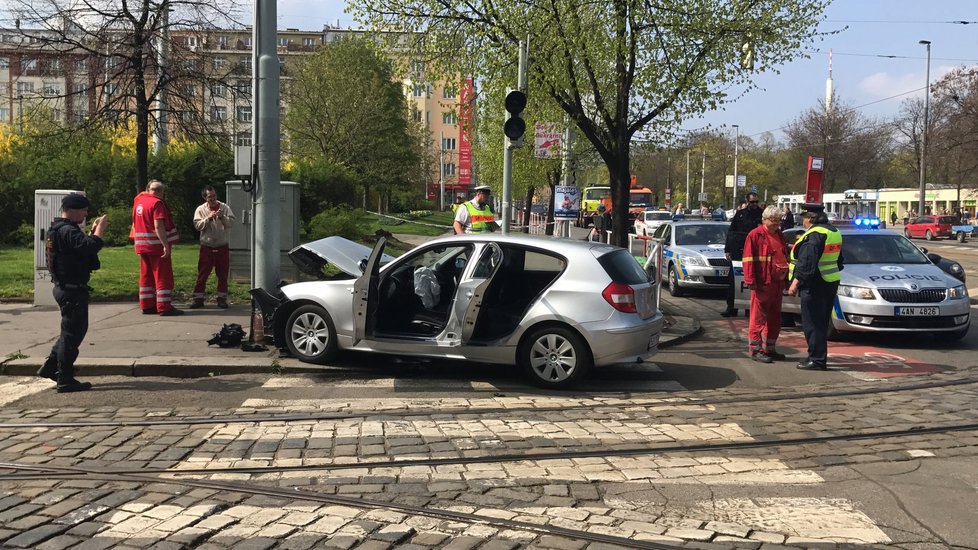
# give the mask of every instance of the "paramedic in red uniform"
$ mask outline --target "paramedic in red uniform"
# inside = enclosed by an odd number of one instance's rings
[[[751,290],[749,331],[748,335],[750,356],[753,360],[763,363],[772,363],[775,359],[784,360],[786,356],[776,351],[776,342],[780,333],[782,298],[786,283],[789,265],[787,246],[780,228],[782,212],[774,205],[765,208],[761,217],[761,224],[747,234],[743,256],[743,268],[744,282]]]
[[[140,257],[139,303],[144,314],[159,314],[163,316],[183,315],[183,311],[172,307],[172,297],[174,284],[171,253],[173,245],[180,239],[169,210],[163,200],[165,189],[164,184],[157,179],[149,182],[145,191],[135,197],[133,211],[133,236],[135,243],[135,251]]]

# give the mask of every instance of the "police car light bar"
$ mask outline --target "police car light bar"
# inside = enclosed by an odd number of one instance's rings
[[[869,228],[878,228],[880,224],[880,218],[853,218],[853,224],[857,226]]]

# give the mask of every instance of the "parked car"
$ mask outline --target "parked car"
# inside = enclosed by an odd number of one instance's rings
[[[647,210],[634,221],[634,230],[636,235],[645,236],[651,236],[658,227],[667,222],[673,219],[673,215],[669,212],[664,210]]]
[[[913,332],[926,331],[945,341],[954,341],[966,336],[970,325],[970,306],[967,289],[963,282],[964,274],[960,264],[927,253],[894,231],[852,227],[840,229],[843,236],[842,256],[844,264],[840,285],[831,317],[830,337],[835,338],[844,332]],[[740,262],[735,262],[735,304],[739,307],[749,307],[750,290],[745,287]],[[800,302],[797,296],[784,296],[782,312],[800,314]],[[805,230],[801,228],[784,231],[790,246]],[[960,276],[952,276],[955,264]]]
[[[284,285],[274,295],[262,289],[251,290],[262,311],[265,335],[272,335],[276,346],[305,362],[323,364],[341,350],[366,351],[400,355],[449,358],[521,366],[532,381],[544,387],[559,388],[579,383],[592,366],[640,362],[656,354],[664,317],[656,307],[656,286],[627,250],[605,244],[518,235],[492,235],[449,236],[425,243],[395,259],[382,256],[387,241],[381,237],[373,250],[336,236],[299,246],[290,253],[304,272],[319,276],[321,280]],[[324,267],[328,264],[340,272],[326,281]]]
[[[912,220],[904,227],[904,235],[908,238],[925,238],[929,241],[939,237],[953,238],[954,234],[951,227],[957,223],[957,219],[952,216],[943,216],[925,215]]]
[[[682,296],[690,289],[727,288],[731,262],[725,258],[724,249],[729,224],[721,222],[707,221],[677,221],[666,223],[658,228],[653,235],[656,242],[663,250],[660,278],[664,277],[670,293],[674,296]]]

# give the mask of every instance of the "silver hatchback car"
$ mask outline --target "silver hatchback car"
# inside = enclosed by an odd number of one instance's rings
[[[395,259],[382,254],[387,240],[381,238],[373,250],[339,237],[331,237],[295,248],[290,255],[303,271],[317,275],[321,280],[284,285],[275,296],[259,288],[252,291],[262,311],[265,335],[273,335],[276,346],[305,362],[324,364],[340,349],[520,365],[534,383],[548,388],[565,387],[579,382],[592,366],[641,362],[656,354],[664,317],[656,307],[656,286],[627,250],[603,244],[572,240],[491,234],[442,237],[419,246]],[[336,272],[331,278],[326,275],[327,264]]]

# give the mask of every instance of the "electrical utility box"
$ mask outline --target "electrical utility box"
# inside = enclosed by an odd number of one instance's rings
[[[251,247],[253,231],[252,204],[252,194],[244,189],[241,180],[225,181],[226,189],[226,202],[235,216],[235,221],[232,226],[229,238],[230,254],[230,275],[234,280],[251,283]],[[280,184],[280,209],[279,213],[280,231],[280,279],[293,282],[298,281],[299,271],[288,256],[288,252],[300,244],[299,221],[300,217],[299,208],[300,184],[283,180]]]
[[[53,283],[46,265],[46,252],[45,245],[48,231],[54,219],[61,216],[62,211],[61,207],[62,199],[69,194],[84,192],[69,190],[35,190],[34,271],[34,306],[48,306],[57,305],[53,295]]]

